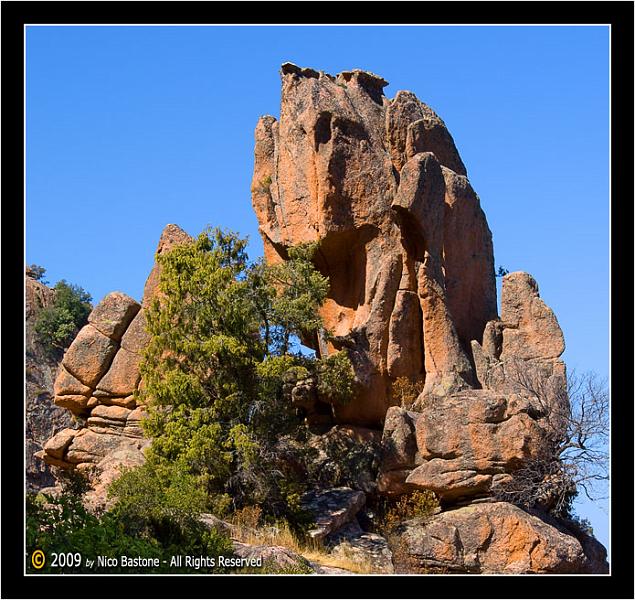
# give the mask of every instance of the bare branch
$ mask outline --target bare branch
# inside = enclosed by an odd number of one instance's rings
[[[513,477],[496,492],[498,496],[508,501],[529,507],[538,505],[547,508],[556,515],[566,515],[570,510],[572,501],[580,489],[590,501],[604,498],[597,488],[608,480],[609,451],[608,447],[609,425],[609,397],[606,381],[589,372],[581,375],[572,372],[566,377],[545,373],[539,364],[533,365],[526,361],[509,361],[505,366],[505,381],[518,393],[529,400],[545,435],[546,443],[542,455],[526,463],[513,473]]]

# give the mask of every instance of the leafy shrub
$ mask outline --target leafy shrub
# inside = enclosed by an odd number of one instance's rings
[[[316,334],[321,325],[318,308],[325,299],[329,284],[310,262],[316,245],[306,245],[289,249],[289,260],[279,265],[249,264],[245,250],[246,242],[233,233],[214,229],[203,232],[197,239],[159,256],[161,297],[147,311],[148,332],[152,335],[140,366],[145,385],[139,400],[148,406],[149,418],[142,424],[147,435],[153,439],[147,462],[155,468],[171,464],[194,477],[210,506],[235,510],[248,505],[258,505],[268,517],[295,519],[294,499],[307,485],[300,472],[296,470],[279,444],[281,437],[301,435],[302,421],[284,394],[285,373],[296,368],[315,372],[318,362],[293,351],[292,338]],[[343,357],[321,365],[326,376],[336,369],[345,376]],[[326,386],[332,395],[339,389],[334,381]]]
[[[76,566],[68,566],[61,568],[53,568],[50,558],[46,562],[42,570],[33,569],[30,558],[33,550],[42,549],[50,557],[53,552],[62,553],[80,553],[84,559],[99,556],[141,555],[148,558],[161,556],[161,550],[155,543],[127,535],[119,523],[109,515],[99,518],[87,512],[81,501],[67,494],[56,498],[41,494],[37,496],[28,493],[26,501],[27,572],[63,573],[93,572],[83,564]]]
[[[509,273],[509,270],[501,266],[499,266],[497,271],[496,272],[496,277],[503,277]]]
[[[86,482],[78,477],[70,477],[64,483],[63,493],[56,498],[44,494],[28,495],[26,500],[27,524],[27,571],[36,572],[29,559],[34,549],[42,549],[50,557],[52,553],[81,553],[82,565],[53,568],[49,559],[39,572],[61,573],[130,572],[149,573],[194,572],[193,568],[184,565],[180,568],[169,565],[172,555],[204,555],[212,557],[232,554],[232,543],[226,536],[214,530],[208,530],[197,518],[202,505],[199,491],[190,477],[173,468],[170,472],[141,468],[126,471],[121,478],[112,484],[111,497],[115,499],[115,507],[98,516],[87,511],[82,502],[83,493],[87,490]],[[97,569],[86,566],[86,559],[94,560],[98,556],[117,557],[124,556],[160,559],[158,567],[141,567],[132,569],[120,566]],[[195,572],[224,572],[218,567],[204,567]]]
[[[61,280],[54,286],[55,296],[53,304],[41,310],[36,320],[34,329],[38,340],[49,354],[53,356],[57,355],[69,345],[81,327],[85,325],[92,308],[91,304],[92,298],[82,287]]]
[[[338,404],[348,404],[353,397],[355,389],[355,376],[351,362],[346,351],[340,351],[320,360],[317,367],[318,383],[318,391],[321,397],[329,403]]]
[[[131,534],[154,539],[160,542],[163,546],[182,545],[190,538],[198,534],[201,526],[197,516],[205,510],[207,497],[194,477],[182,469],[179,464],[160,464],[146,463],[138,468],[124,470],[121,476],[110,485],[108,494],[115,502],[112,512]]]
[[[41,283],[46,285],[49,282],[43,278],[46,272],[45,268],[36,264],[31,264],[27,269],[27,273],[34,279],[41,282]]]

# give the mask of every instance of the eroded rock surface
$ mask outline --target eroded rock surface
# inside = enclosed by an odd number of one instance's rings
[[[399,533],[402,543],[397,572],[496,573],[598,573],[607,572],[606,555],[589,558],[585,552],[582,544],[571,532],[555,526],[508,503],[499,502],[477,504],[437,514],[427,522],[414,520],[403,523]]]
[[[428,394],[468,388],[476,382],[469,354],[471,339],[480,340],[486,323],[496,317],[496,297],[491,234],[454,143],[442,120],[410,92],[399,92],[392,101],[382,94],[387,82],[377,75],[355,69],[334,76],[286,63],[282,68],[282,101],[279,121],[268,115],[257,124],[252,198],[269,263],[285,260],[288,247],[309,241],[320,241],[315,263],[330,280],[330,294],[322,312],[326,327],[336,335],[335,340],[305,340],[323,356],[348,347],[362,390],[350,405],[332,407],[337,422],[379,425],[390,405],[393,379],[403,376],[424,381]]]

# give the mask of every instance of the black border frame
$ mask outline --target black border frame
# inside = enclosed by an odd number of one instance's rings
[[[301,16],[298,3],[276,2],[23,2],[6,0],[1,4],[2,30],[2,150],[3,182],[3,278],[10,292],[3,297],[5,396],[2,406],[3,492],[2,497],[2,597],[56,598],[149,597],[340,597],[535,598],[633,598],[633,408],[631,344],[624,344],[626,308],[625,298],[632,299],[631,258],[632,229],[626,230],[633,197],[633,2],[367,2],[361,12],[354,2],[304,2]],[[22,371],[22,357],[15,349],[16,333],[8,324],[17,321],[20,340],[23,310],[24,258],[15,248],[23,248],[23,167],[23,37],[25,24],[93,23],[98,24],[164,24],[317,23],[404,23],[410,18],[414,24],[611,24],[611,135],[612,323],[612,470],[611,529],[612,549],[611,576],[439,576],[314,578],[300,580],[275,576],[223,577],[221,581],[182,580],[177,576],[124,576],[123,581],[99,575],[77,576],[23,576],[23,460],[15,461],[15,448],[22,448],[22,411],[23,381],[12,375]],[[622,382],[627,381],[627,394],[620,393]],[[347,19],[343,8],[351,8]],[[628,358],[618,364],[626,351]]]

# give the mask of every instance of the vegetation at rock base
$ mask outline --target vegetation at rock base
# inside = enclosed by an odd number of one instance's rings
[[[170,475],[165,473],[149,475],[147,471],[141,471],[133,481],[141,485],[128,498],[136,498],[141,502],[141,507],[134,507],[124,501],[115,504],[114,508],[97,515],[88,511],[83,504],[82,495],[87,489],[78,476],[71,476],[64,484],[62,493],[56,497],[40,494],[28,494],[26,500],[27,572],[40,573],[160,573],[193,572],[192,568],[169,566],[172,555],[231,556],[233,551],[231,542],[228,537],[214,530],[207,530],[196,518],[196,509],[188,505],[187,498],[195,498],[194,490],[187,488],[192,483],[183,480],[181,474],[176,474],[177,482],[171,481],[166,490],[152,478],[158,478],[162,485]],[[113,557],[139,557],[159,560],[159,566],[132,568],[117,566],[99,567],[97,562],[92,566],[87,565],[86,559],[95,561],[98,556]],[[42,569],[35,569],[31,563],[30,556],[37,549],[42,549],[48,557]],[[53,553],[68,554],[70,564],[53,566]],[[221,567],[203,567],[196,572],[225,572]],[[148,497],[148,492],[159,493]]]
[[[375,572],[372,563],[357,556],[350,557],[340,554],[333,554],[321,543],[298,535],[296,531],[290,527],[288,522],[284,520],[266,523],[262,518],[262,512],[259,507],[248,506],[234,512],[227,520],[236,528],[232,535],[241,542],[257,546],[280,546],[288,549],[311,562],[322,566],[339,568],[355,573],[370,573]],[[301,563],[284,568],[265,563],[261,569],[244,569],[236,572],[244,572],[266,574],[303,574],[312,572]]]
[[[434,572],[427,569],[421,569],[414,562],[400,528],[401,524],[412,519],[417,519],[423,522],[427,521],[440,510],[439,500],[435,494],[428,490],[417,490],[410,493],[404,494],[395,498],[383,498],[379,501],[376,511],[376,526],[379,533],[385,537],[392,554],[392,559],[396,573],[423,573]]]
[[[138,479],[151,490],[157,486],[180,493],[172,484],[187,484],[196,506],[220,516],[247,505],[259,505],[267,519],[288,519],[299,531],[308,526],[307,516],[300,507],[300,496],[309,484],[301,443],[293,446],[294,454],[281,441],[302,439],[306,432],[301,418],[284,392],[285,373],[297,368],[315,376],[320,392],[332,402],[347,401],[354,377],[350,361],[344,352],[322,359],[303,355],[293,340],[315,334],[322,326],[318,311],[328,292],[328,282],[311,264],[314,244],[289,249],[289,260],[279,265],[250,264],[245,251],[246,241],[234,234],[216,229],[204,231],[197,239],[158,256],[161,272],[159,295],[147,312],[148,331],[151,337],[140,366],[144,383],[137,400],[148,406],[149,417],[143,422],[144,432],[153,439],[144,468],[125,472],[112,488],[121,504],[131,508],[137,504]],[[170,472],[175,479],[166,479],[162,474]]]
[[[52,305],[41,310],[38,316],[34,327],[37,338],[48,354],[54,357],[58,357],[64,349],[68,347],[77,333],[87,322],[88,317],[92,309],[91,303],[92,299],[89,293],[79,286],[61,280],[54,285],[55,295]]]
[[[379,507],[378,514],[378,529],[385,535],[390,536],[398,525],[405,521],[416,518],[421,519],[427,519],[440,510],[440,505],[437,496],[432,492],[428,490],[417,490],[410,493],[402,495],[394,499],[387,498],[383,499]]]

